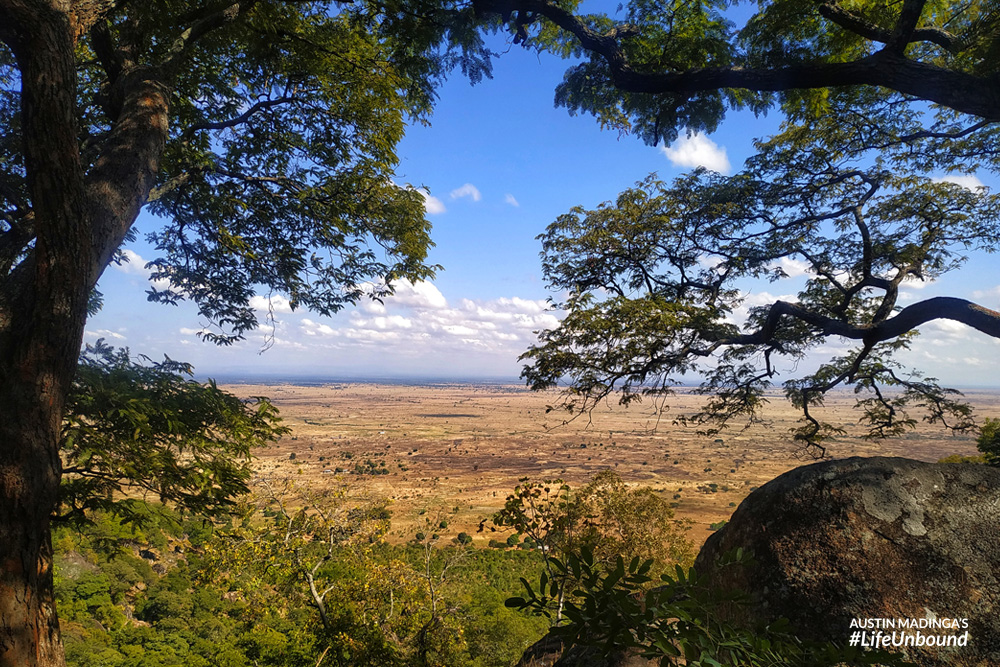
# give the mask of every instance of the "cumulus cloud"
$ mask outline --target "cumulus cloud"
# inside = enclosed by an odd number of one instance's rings
[[[678,139],[669,146],[661,145],[660,150],[674,166],[689,168],[702,167],[724,174],[731,173],[731,165],[728,159],[726,150],[700,133],[693,133]]]
[[[483,300],[463,298],[451,304],[433,283],[426,281],[414,283],[398,281],[394,295],[385,298],[381,308],[357,307],[345,318],[335,318],[325,323],[306,318],[299,320],[298,335],[321,356],[323,350],[340,355],[372,353],[381,345],[392,345],[392,354],[420,358],[423,364],[435,359],[444,371],[457,371],[458,358],[484,357],[501,360],[506,364],[513,364],[520,353],[535,340],[537,330],[555,328],[559,320],[546,301],[512,297]]]
[[[921,290],[934,282],[933,280],[924,279],[910,275],[906,277],[899,285],[900,289]]]
[[[308,318],[303,318],[300,323],[301,331],[308,336],[339,336],[340,332],[325,324],[318,323]]]
[[[725,319],[729,323],[739,326],[745,326],[751,309],[762,306],[768,306],[779,300],[792,303],[798,303],[798,298],[793,294],[774,295],[766,291],[760,292],[749,292],[744,294],[742,303],[734,309]]]
[[[385,305],[437,309],[447,307],[447,300],[433,283],[426,281],[420,281],[413,283],[405,279],[393,283],[395,290],[394,294],[386,298]]]
[[[783,257],[771,266],[781,268],[788,277],[792,278],[810,274],[810,266],[807,262],[788,257]]]
[[[426,213],[432,215],[445,213],[447,209],[441,200],[433,196],[425,188],[418,188],[417,191],[424,199],[424,205]]]
[[[255,310],[265,312],[272,311],[275,313],[292,313],[293,310],[288,299],[280,295],[275,295],[270,297],[266,297],[257,295],[251,298],[249,302],[250,307]]]
[[[516,198],[511,194],[505,194],[504,202],[514,207],[519,207],[520,205]]]
[[[481,193],[472,183],[467,183],[455,189],[450,192],[450,198],[453,199],[465,198],[466,197],[471,198],[472,201],[477,202],[481,200]]]
[[[117,270],[128,275],[132,275],[141,277],[149,281],[152,286],[159,290],[164,290],[168,288],[170,284],[168,280],[163,279],[151,280],[150,277],[152,273],[151,269],[145,268],[148,261],[134,251],[129,249],[122,250],[125,261],[120,264],[111,265]]]
[[[966,338],[972,330],[965,324],[949,319],[938,319],[927,323],[923,326],[939,334],[955,337]]]
[[[143,259],[139,254],[129,249],[124,249],[122,253],[124,260],[121,264],[113,265],[116,270],[129,275],[136,275],[148,278],[152,271],[144,267],[148,260]]]
[[[960,174],[950,174],[932,179],[936,183],[952,183],[963,187],[970,190],[987,187],[979,178],[974,175]]]

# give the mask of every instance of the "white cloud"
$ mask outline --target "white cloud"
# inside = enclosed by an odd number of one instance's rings
[[[1000,299],[1000,285],[986,290],[977,290],[973,292],[973,298],[980,300],[996,300]]]
[[[965,338],[971,330],[964,324],[954,320],[941,318],[928,322],[925,326],[942,334]]]
[[[921,290],[925,288],[935,281],[929,280],[910,275],[909,275],[899,285],[900,289]]]
[[[126,340],[126,336],[116,332],[106,329],[97,329],[92,331],[90,330],[85,331],[85,337],[97,339],[102,338],[110,338],[123,341]]]
[[[321,321],[305,318],[285,337],[304,341],[316,358],[369,358],[386,345],[392,345],[392,354],[411,359],[407,363],[425,365],[434,364],[438,372],[460,371],[463,360],[477,359],[477,363],[487,363],[513,370],[517,356],[536,340],[536,330],[556,328],[560,319],[549,308],[548,302],[514,296],[488,300],[460,299],[451,304],[433,283],[426,281],[414,283],[398,281],[395,295],[385,297],[382,309],[372,309],[362,305],[351,311],[347,317]]]
[[[661,145],[660,150],[674,166],[692,168],[700,166],[724,174],[730,173],[731,167],[725,148],[718,145],[700,133],[694,133],[678,139],[669,146]]]
[[[424,205],[426,213],[432,215],[445,213],[447,209],[441,200],[433,196],[424,188],[420,188],[416,190],[424,199]]]
[[[970,190],[987,187],[979,178],[974,175],[956,174],[949,174],[943,176],[931,179],[937,183],[952,183],[963,187]]]
[[[520,205],[516,198],[511,194],[505,194],[504,202],[514,207],[519,207]]]
[[[129,249],[124,249],[122,254],[127,261],[117,265],[111,265],[117,270],[128,275],[134,275],[144,278],[149,281],[152,286],[159,290],[166,290],[170,285],[169,281],[165,279],[151,280],[150,277],[152,273],[151,269],[145,268],[148,261],[135,252]]]
[[[788,277],[792,278],[810,274],[810,266],[807,262],[787,257],[783,257],[773,264],[772,267],[781,268]]]
[[[420,281],[413,283],[406,279],[394,282],[395,294],[385,298],[385,304],[390,307],[403,305],[407,307],[437,309],[447,307],[447,301],[435,285],[427,281]]]
[[[120,272],[131,275],[136,275],[148,278],[152,271],[145,268],[146,260],[142,258],[139,254],[129,249],[125,249],[121,253],[126,261],[117,265],[112,265]]]
[[[472,201],[477,202],[481,200],[481,193],[475,186],[470,183],[466,183],[460,187],[450,192],[450,199],[457,199],[467,197],[472,199]]]
[[[265,297],[257,295],[251,298],[249,302],[250,307],[258,311],[267,312],[269,309],[276,313],[292,313],[293,310],[288,299],[280,295]]]
[[[339,336],[340,332],[325,324],[317,323],[307,318],[303,318],[301,321],[301,329],[304,334],[308,336]]]
[[[751,309],[757,307],[764,306],[768,306],[778,301],[783,301],[793,303],[798,303],[798,298],[794,295],[790,294],[778,295],[774,295],[766,291],[760,292],[749,292],[744,294],[742,303],[734,309],[730,314],[725,317],[726,321],[741,327],[745,325]]]

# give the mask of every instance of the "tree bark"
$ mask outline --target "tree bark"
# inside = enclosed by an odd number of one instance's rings
[[[5,382],[0,385],[0,401],[4,414],[0,426],[0,519],[0,667],[58,667],[65,664],[61,645],[53,591],[52,552],[49,523],[55,505],[61,467],[57,451],[51,446],[58,434],[58,417],[45,400],[38,400],[41,391],[29,381],[12,384]]]
[[[77,141],[75,45],[67,15],[46,5],[15,1],[4,6],[4,16],[17,32],[12,45],[21,75],[25,163],[37,231],[33,251],[4,279],[0,318],[0,424],[0,667],[60,667],[65,664],[54,602],[50,518],[56,508],[61,466],[58,443],[65,399],[79,353],[89,293],[93,243],[86,214],[87,202]]]
[[[77,114],[76,42],[81,24],[64,3],[35,0],[0,0],[0,37],[14,54],[20,74],[25,167],[35,229],[34,245],[16,267],[0,276],[0,667],[62,667],[65,663],[54,602],[50,519],[57,507],[61,468],[59,445],[65,400],[77,364],[85,326],[89,294],[144,203],[155,178],[166,139],[169,92],[157,70],[126,72],[119,83],[121,110],[93,168],[85,176],[79,152]]]

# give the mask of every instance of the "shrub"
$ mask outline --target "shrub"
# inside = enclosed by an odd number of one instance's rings
[[[706,576],[677,566],[674,573],[660,575],[660,585],[650,588],[653,561],[641,562],[635,557],[627,564],[620,556],[611,568],[602,566],[590,551],[585,548],[568,554],[562,560],[548,559],[559,575],[580,582],[561,604],[564,623],[551,628],[550,633],[561,638],[567,644],[593,647],[605,656],[628,650],[636,651],[646,658],[659,660],[661,665],[765,667],[831,667],[845,663],[853,665],[907,665],[900,658],[883,651],[866,651],[860,648],[804,641],[795,636],[786,619],[751,627],[741,627],[725,621],[720,609],[744,606],[748,599],[744,593],[724,591],[709,585]],[[558,586],[543,572],[537,590],[524,578],[525,596],[509,598],[505,605],[551,618],[557,605]],[[736,567],[748,564],[752,559],[739,549],[722,557],[717,567]]]
[[[980,434],[977,440],[977,448],[982,452],[986,463],[993,466],[1000,466],[1000,419],[995,419],[987,418],[984,422],[980,430]]]

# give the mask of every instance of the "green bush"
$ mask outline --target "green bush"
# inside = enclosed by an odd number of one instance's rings
[[[977,448],[982,452],[986,463],[993,466],[1000,466],[1000,419],[995,419],[987,418],[984,422],[980,430],[980,434],[977,440]]]
[[[562,602],[563,623],[549,630],[568,644],[593,647],[605,656],[624,651],[634,651],[646,658],[659,660],[663,667],[832,667],[845,663],[853,665],[905,665],[900,657],[884,652],[799,640],[785,619],[753,627],[738,627],[726,621],[720,610],[747,604],[745,593],[724,591],[709,585],[707,577],[676,565],[674,573],[661,575],[657,586],[650,588],[653,561],[640,562],[636,557],[626,564],[620,556],[612,568],[604,567],[587,548],[566,555],[563,561],[547,559],[560,576],[580,583]],[[559,589],[557,583],[542,572],[537,589],[524,580],[525,596],[509,598],[505,605],[551,618],[556,612]],[[720,560],[719,567],[738,567],[750,564],[750,556],[739,549]]]

